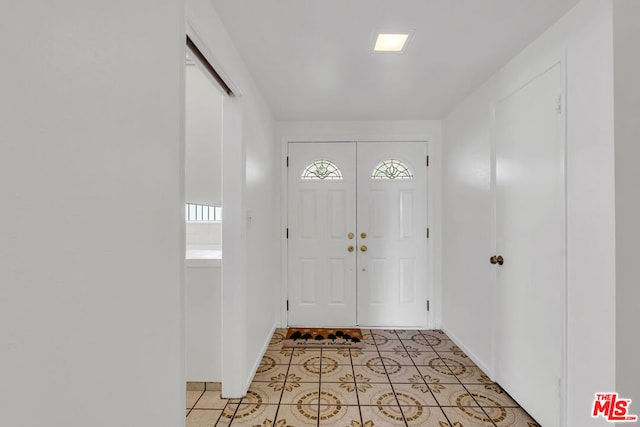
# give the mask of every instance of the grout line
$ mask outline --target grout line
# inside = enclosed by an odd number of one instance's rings
[[[360,417],[360,425],[363,426],[364,424],[364,420],[362,414],[360,402],[359,397],[360,392],[359,394],[358,384],[356,380],[355,368],[354,367],[353,363],[353,359],[351,351],[353,350],[349,349],[349,358],[351,365],[351,367],[353,378],[355,389],[356,396],[358,404],[358,410]],[[363,341],[364,339],[364,334],[363,336]]]
[[[279,411],[282,401],[282,399],[286,390],[286,385],[288,380],[288,376],[291,366],[291,362],[293,355],[293,350],[292,348],[292,353],[290,357],[289,362],[287,366],[287,370],[285,376],[285,381],[283,385],[283,389],[280,396],[274,416],[273,423],[276,423],[278,418]]]
[[[321,396],[322,380],[323,354],[323,350],[324,349],[320,348],[320,363],[318,389],[318,401],[317,406],[318,404],[317,413],[317,424],[315,425],[319,426],[320,424],[320,402]]]
[[[432,390],[428,383],[427,384],[425,380],[425,383],[429,389],[437,403],[440,410],[451,426],[455,425],[454,424],[448,417],[447,413],[445,412]],[[428,340],[428,338],[421,332],[423,331],[418,331],[425,339],[426,342],[439,358],[440,356],[432,345]],[[445,366],[454,376],[458,382],[460,382],[451,369],[445,363]],[[421,375],[422,377],[422,373],[419,371]],[[424,381],[424,377],[423,375],[423,379]]]
[[[376,346],[376,349],[380,358],[381,363],[387,377],[390,386],[396,400],[397,405],[406,427],[408,427],[408,424],[401,409],[399,401],[394,388],[393,389],[393,384],[389,375],[386,367],[383,360],[375,338],[372,333],[372,337],[374,342]],[[385,336],[384,337],[387,341],[388,343],[389,339]],[[395,329],[394,332],[395,334]]]

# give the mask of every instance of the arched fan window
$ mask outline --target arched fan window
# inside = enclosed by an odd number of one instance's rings
[[[317,160],[307,165],[302,174],[301,178],[304,180],[342,180],[343,176],[341,171],[337,165],[329,160]]]
[[[402,161],[395,159],[387,159],[377,165],[372,173],[371,178],[378,180],[413,180],[413,175],[409,167]]]

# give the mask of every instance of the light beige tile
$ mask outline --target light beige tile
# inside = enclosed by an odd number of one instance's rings
[[[385,370],[384,366],[372,365],[354,365],[353,368],[355,373],[356,379],[359,375],[371,383],[384,383],[388,384],[390,382]]]
[[[441,366],[446,365],[445,361],[440,358],[436,352],[421,352],[421,354],[412,357],[414,364],[420,366]]]
[[[485,411],[498,427],[539,427],[541,426],[521,408],[501,408],[502,410],[495,408],[485,408]]]
[[[200,409],[218,409],[222,410],[228,402],[228,400],[221,398],[221,391],[205,391],[196,404],[193,408]]]
[[[462,352],[462,351],[453,341],[447,340],[443,340],[438,344],[436,345],[432,344],[432,347],[435,351],[440,352],[442,351],[447,352]]]
[[[360,409],[356,406],[346,406],[322,405],[319,406],[319,425],[321,426],[325,425],[329,426],[350,427],[355,425],[359,426],[361,425],[360,414]],[[355,422],[359,424],[354,424]]]
[[[303,405],[280,405],[278,411],[276,423],[273,426],[294,427],[317,426],[318,422],[318,405],[301,404]]]
[[[520,407],[499,385],[492,383],[490,384],[466,384],[465,387],[470,392],[481,407]]]
[[[392,360],[396,362],[400,365],[414,366],[414,363],[412,359],[406,351],[397,351],[393,352],[382,352],[380,353],[382,357],[388,359]]]
[[[202,395],[205,391],[187,391],[186,394],[186,408],[188,409],[193,408],[197,401]]]
[[[232,419],[238,408],[239,404],[231,403],[226,406],[221,415],[216,427],[230,425]]]
[[[421,375],[418,369],[414,366],[401,366],[397,367],[387,367],[387,371],[389,378],[392,383],[409,383],[414,382],[415,377],[420,377]]]
[[[478,405],[471,394],[460,384],[443,384],[438,388],[430,387],[437,401],[440,406],[467,407],[477,407]]]
[[[284,388],[284,382],[252,382],[245,397],[241,401],[240,403],[245,404],[278,404]]]
[[[457,425],[464,426],[493,427],[494,425],[489,418],[480,407],[466,407],[462,408],[452,407],[443,407],[442,409],[451,423],[455,426]]]
[[[207,382],[206,381],[205,386],[206,391],[220,391],[222,390],[222,386],[220,382]]]
[[[354,382],[353,371],[352,365],[339,365],[335,366],[324,367],[323,365],[321,376],[321,382]]]
[[[442,410],[438,407],[401,406],[401,410],[409,427],[437,427],[450,426]]]
[[[376,351],[374,352],[363,352],[363,354],[353,358],[353,365],[359,365],[378,366],[382,367],[383,365],[382,360],[379,353]]]
[[[383,343],[378,343],[377,341],[377,349],[381,352],[391,352],[400,351],[400,352],[404,351],[404,346],[403,346],[401,341],[397,339],[390,339]]]
[[[398,402],[396,398],[391,384],[384,384],[374,383],[368,388],[363,390],[359,387],[357,390],[359,401],[360,406],[391,406],[398,405]]]
[[[461,383],[466,384],[482,384],[490,381],[488,376],[481,369],[477,367],[473,367],[465,366],[466,367],[456,369],[455,371],[456,377]]]
[[[292,352],[289,350],[267,350],[262,360],[261,361],[260,365],[265,365],[270,366],[268,365],[283,364],[289,364],[290,362]]]
[[[282,347],[282,344],[285,339],[286,334],[286,330],[283,332],[276,330],[270,341],[269,346],[271,348],[278,348],[278,349]]]
[[[395,332],[399,339],[409,339],[413,336],[416,335],[420,335],[419,331],[417,330],[410,329],[406,330],[395,330]]]
[[[360,410],[361,410],[362,419],[365,425],[382,426],[388,427],[397,426],[405,426],[404,418],[399,406],[361,406]]]
[[[355,383],[323,383],[321,385],[321,390],[319,400],[320,405],[333,405],[337,406],[344,405],[358,405],[358,397],[355,386]]]
[[[400,406],[438,406],[437,402],[433,396],[429,388],[424,382],[422,383],[415,382],[410,384],[391,384],[396,395],[396,397]]]
[[[189,391],[204,391],[205,389],[205,382],[187,382],[186,386],[186,390]]]
[[[437,383],[444,384],[448,383],[459,384],[458,378],[456,377],[446,365],[436,365],[432,366],[417,366],[418,370],[428,384],[431,383]]]
[[[231,425],[235,427],[272,426],[275,419],[278,406],[276,405],[241,404],[239,404]]]
[[[318,404],[318,399],[320,384],[318,383],[299,383],[299,386],[286,389],[282,394],[281,403],[282,404],[290,405],[295,404],[307,405],[312,404]]]
[[[314,350],[316,349],[310,350],[297,349],[293,353],[291,359],[291,364],[321,364],[321,350]]]
[[[253,381],[265,382],[277,381],[280,376],[283,382],[286,375],[289,367],[288,365],[267,365],[269,366],[259,367],[255,375],[254,376]]]
[[[323,363],[325,362],[323,358],[327,358],[335,360],[340,364],[351,364],[350,349],[344,348],[346,349],[322,349],[322,353]]]
[[[437,353],[448,365],[451,361],[457,364],[465,366],[477,366],[474,362],[462,352],[448,352],[438,351]]]
[[[316,383],[320,381],[320,365],[289,365],[289,374],[294,375],[298,378],[301,378],[297,381],[302,382],[314,382]]]
[[[186,419],[186,427],[211,427],[215,426],[219,418],[222,413],[222,410],[193,409],[189,414]]]

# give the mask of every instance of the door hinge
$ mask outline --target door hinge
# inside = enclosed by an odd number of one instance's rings
[[[286,237],[288,240],[289,236],[289,231],[287,227],[286,229]]]
[[[426,238],[429,239],[430,237],[430,229],[428,228],[426,228]]]
[[[287,156],[286,159],[286,167],[289,167],[289,156]]]
[[[426,159],[426,166],[429,167],[429,157],[427,154]]]
[[[562,114],[562,96],[560,95],[558,95],[557,99],[557,103],[556,110],[557,114]]]
[[[289,301],[287,298],[286,303],[286,311],[289,311]]]
[[[430,302],[431,301],[427,300],[427,311],[430,311]]]

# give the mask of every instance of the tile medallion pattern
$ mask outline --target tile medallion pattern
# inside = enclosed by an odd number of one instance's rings
[[[187,427],[217,426],[280,427],[324,426],[349,427],[419,426],[452,427],[491,426],[496,427],[540,427],[537,423],[497,384],[476,366],[441,330],[363,330],[363,349],[282,349],[287,329],[277,329],[244,399],[221,399],[219,389],[187,390]]]

